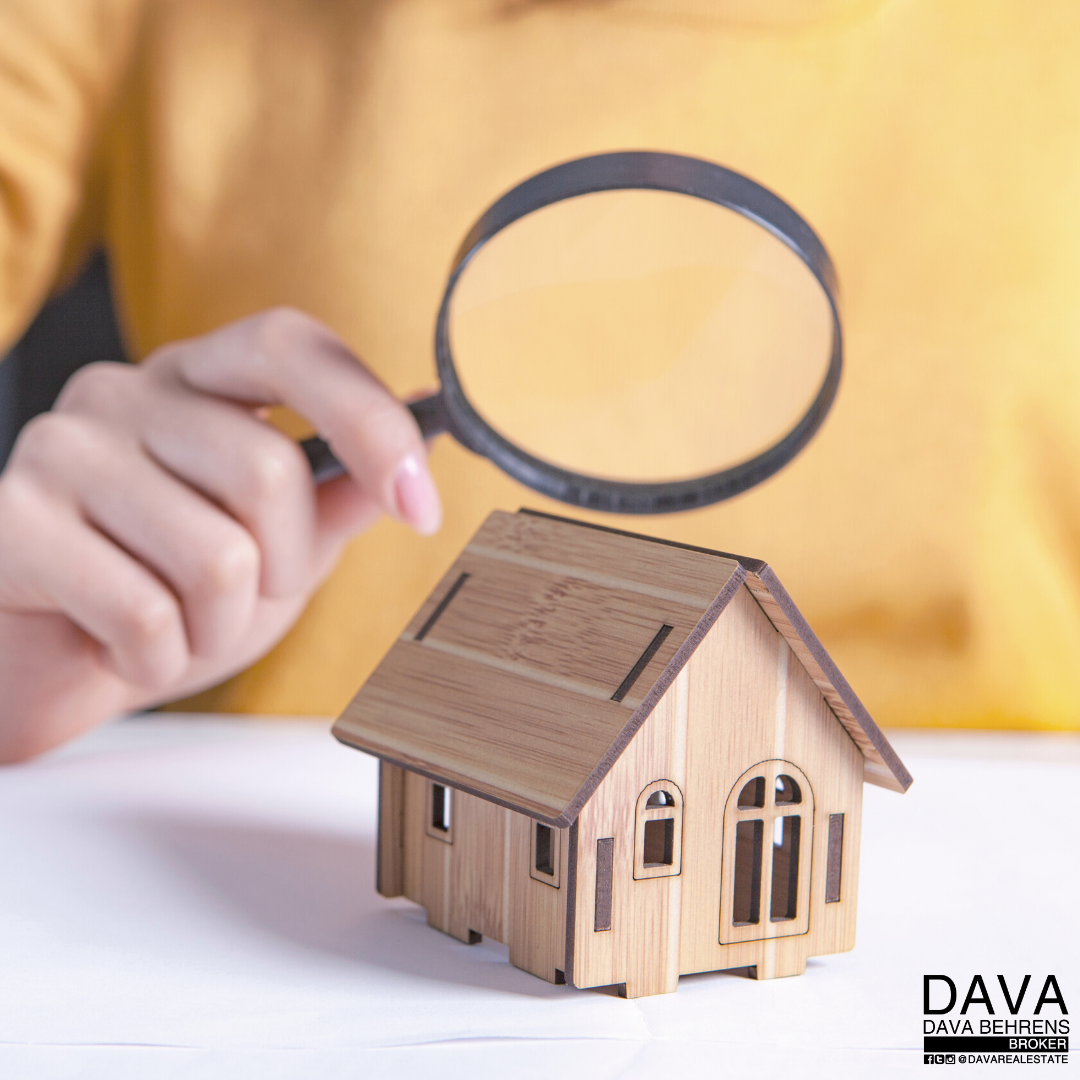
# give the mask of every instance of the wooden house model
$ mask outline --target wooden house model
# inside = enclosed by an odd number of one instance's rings
[[[403,895],[426,908],[429,924],[468,943],[487,935],[509,945],[510,962],[550,982],[586,987],[617,985],[627,997],[673,992],[682,973],[753,967],[759,979],[800,974],[809,956],[845,951],[854,945],[863,781],[904,792],[912,779],[766,563],[523,511],[492,513],[337,722],[336,738],[380,758],[378,889],[385,897]]]

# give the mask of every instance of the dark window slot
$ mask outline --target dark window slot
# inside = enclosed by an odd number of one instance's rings
[[[774,801],[776,805],[801,804],[801,791],[798,784],[791,776],[781,775],[776,778]]]
[[[554,864],[554,849],[552,828],[536,822],[535,828],[536,832],[535,841],[535,870],[550,876],[554,876],[555,869]]]
[[[826,903],[839,902],[841,894],[842,864],[842,858],[844,823],[844,813],[829,815],[828,847],[826,881]]]
[[[764,808],[765,781],[763,777],[756,777],[745,784],[738,797],[737,805],[739,809]]]
[[[673,861],[674,835],[674,818],[665,818],[646,821],[644,825],[644,843],[643,862],[645,867],[672,865]]]
[[[432,827],[445,832],[449,831],[451,822],[450,799],[450,790],[443,785],[437,784],[432,784]]]
[[[759,923],[762,857],[763,820],[739,821],[736,826],[733,911],[733,922],[735,926]]]
[[[646,808],[662,807],[675,805],[675,799],[669,792],[660,790],[652,793],[648,798],[646,802]]]
[[[439,603],[414,637],[414,641],[422,641],[431,630],[447,608],[470,575],[466,573],[462,573]]]
[[[772,852],[772,882],[770,912],[770,920],[774,922],[796,919],[798,890],[798,872],[801,816],[784,816],[779,831],[779,843],[774,842]]]
[[[664,624],[646,648],[611,698],[612,701],[620,702],[625,698],[647,666],[673,629],[670,625]]]
[[[604,838],[597,841],[594,931],[611,931],[612,884],[613,870],[613,856],[614,838]]]

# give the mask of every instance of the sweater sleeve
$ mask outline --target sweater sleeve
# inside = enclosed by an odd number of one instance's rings
[[[141,0],[0,0],[0,356],[17,339],[40,305],[55,278],[69,228],[80,207],[83,183],[92,146],[123,73],[137,28]]]

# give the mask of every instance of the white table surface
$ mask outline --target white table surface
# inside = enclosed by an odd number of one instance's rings
[[[36,763],[0,770],[0,1078],[101,1078],[468,1077],[872,1077],[922,1074],[922,974],[946,973],[965,987],[973,973],[1037,981],[1054,972],[1075,1015],[1080,1010],[1079,841],[1080,739],[1074,736],[893,732],[894,743],[916,780],[906,796],[866,787],[857,947],[850,954],[812,959],[804,976],[761,983],[724,974],[684,976],[677,994],[629,1001],[601,992],[555,987],[509,966],[506,948],[491,942],[469,947],[427,927],[420,908],[374,893],[375,761],[333,742],[326,722],[149,717],[117,722]],[[977,1066],[965,1074],[1077,1075],[1075,1052],[1066,1066]]]

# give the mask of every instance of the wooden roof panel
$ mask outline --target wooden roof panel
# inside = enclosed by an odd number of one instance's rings
[[[552,821],[561,815],[627,720],[627,712],[611,700],[582,693],[572,687],[537,681],[524,672],[495,668],[474,658],[421,643],[399,640],[334,728],[338,737],[385,758],[500,803]]]
[[[867,781],[903,791],[912,779],[766,563],[537,514],[495,512],[487,520],[333,728],[336,736],[347,744],[554,824],[568,825],[638,729],[733,594],[744,582],[791,646],[865,756]]]
[[[465,549],[519,566],[531,566],[609,584],[630,594],[655,596],[680,602],[704,611],[720,591],[738,564],[736,559],[653,541],[643,543],[641,537],[589,528],[567,528],[566,521],[530,512],[514,514],[495,512],[486,521]]]
[[[521,665],[540,675],[559,678],[592,688],[605,699],[611,697],[664,625],[671,628],[649,666],[654,680],[700,619],[709,602],[692,606],[653,595],[636,593],[555,570],[515,565],[478,554],[469,546],[433,594],[436,603],[426,605],[402,638],[408,641],[427,626],[423,644],[455,645],[494,661]],[[455,589],[452,599],[431,624],[435,608]],[[640,700],[640,692],[626,702]]]

